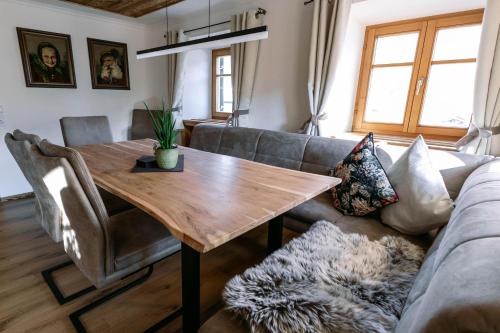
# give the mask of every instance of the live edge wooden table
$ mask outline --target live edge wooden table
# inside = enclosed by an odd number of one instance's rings
[[[96,184],[136,206],[149,214],[165,225],[168,229],[182,244],[182,300],[183,332],[188,333],[196,332],[200,325],[200,254],[205,253],[269,221],[268,232],[268,252],[281,248],[283,223],[282,214],[338,184],[340,180],[336,178],[285,169],[228,156],[210,153],[183,147],[179,148],[185,159],[184,173],[132,173],[131,170],[137,158],[144,155],[152,155],[153,140],[139,140],[110,144],[81,146],[76,148],[84,158]],[[162,322],[169,321],[174,318],[168,317]]]

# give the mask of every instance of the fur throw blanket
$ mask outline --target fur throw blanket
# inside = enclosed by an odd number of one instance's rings
[[[314,224],[308,232],[290,242],[282,248],[269,256],[260,264],[231,279],[226,286],[223,296],[229,310],[245,319],[254,333],[297,333],[392,332],[397,324],[409,292],[424,257],[422,249],[399,237],[386,236],[378,241],[370,241],[366,236],[342,233],[339,228],[329,222],[321,221]]]

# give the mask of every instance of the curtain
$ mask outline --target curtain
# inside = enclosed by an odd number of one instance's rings
[[[483,20],[483,27],[478,57],[474,99],[474,106],[472,120],[467,135],[458,141],[456,145],[463,152],[478,154],[484,154],[500,156],[500,0],[488,0]]]
[[[245,43],[233,44],[231,47],[233,102],[233,112],[227,122],[235,127],[239,127],[239,119],[240,115],[248,115],[252,99],[254,85],[260,45],[260,41],[254,41]],[[257,10],[251,10],[238,15],[234,15],[231,20],[231,31],[238,31],[257,27],[262,25],[262,15],[257,15]]]
[[[176,126],[178,128],[182,128],[182,100],[184,84],[184,63],[185,53],[178,53],[176,54],[167,55],[167,86],[165,103],[167,108],[171,108],[176,112],[177,112],[175,117],[177,121]],[[172,31],[167,32],[167,44],[171,44],[183,42],[187,40],[187,39],[182,29],[176,32]]]
[[[325,99],[326,95],[332,88],[336,71],[345,37],[346,30],[351,4],[351,0],[316,0],[314,3],[314,9],[312,31],[309,60],[309,73],[307,85],[309,100],[309,107],[311,115],[299,132],[311,135],[319,136],[319,121],[323,120],[327,118],[327,113]]]

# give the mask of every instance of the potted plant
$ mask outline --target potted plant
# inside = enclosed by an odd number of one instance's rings
[[[157,110],[151,111],[148,107],[146,103],[144,103],[147,111],[152,122],[153,128],[157,141],[154,147],[156,161],[159,168],[166,169],[172,169],[177,165],[179,153],[176,142],[177,134],[178,130],[175,129],[176,121],[173,114],[172,109],[167,109],[163,101],[161,110]]]

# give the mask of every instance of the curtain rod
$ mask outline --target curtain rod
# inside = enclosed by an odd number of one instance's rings
[[[194,31],[201,30],[209,28],[220,25],[226,24],[231,22],[229,19],[228,21],[224,21],[219,23],[214,24],[196,28],[184,31],[184,33],[189,33]],[[256,18],[257,18],[262,15],[266,15],[267,14],[267,10],[264,9],[259,7],[255,14]]]

